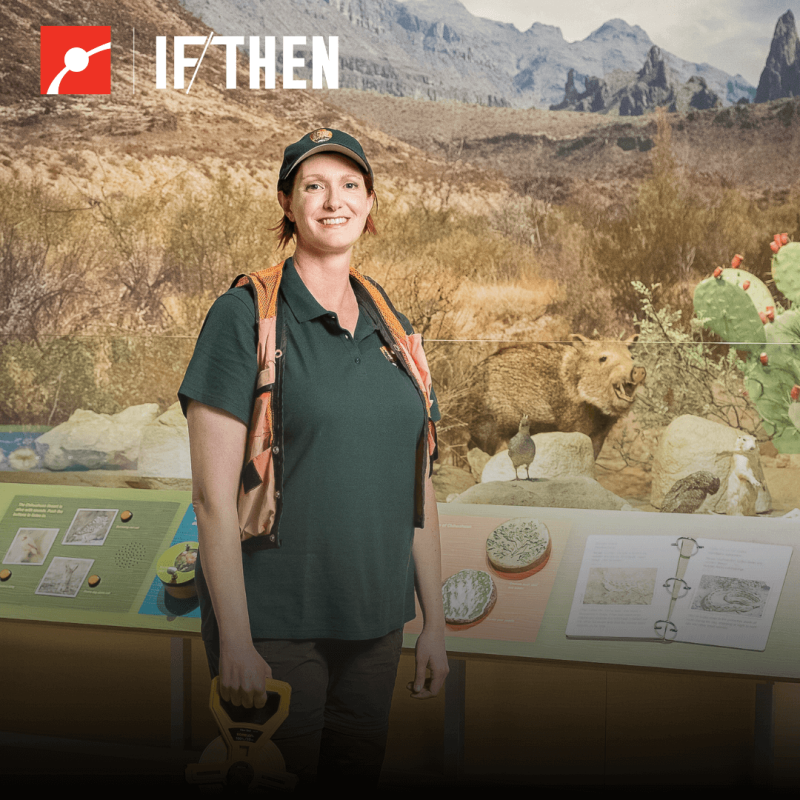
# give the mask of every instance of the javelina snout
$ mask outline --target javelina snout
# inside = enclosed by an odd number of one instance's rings
[[[591,438],[596,459],[608,432],[615,422],[632,407],[638,388],[646,378],[645,368],[634,365],[630,349],[638,337],[634,336],[625,341],[596,341],[573,333],[568,344],[547,343],[506,347],[484,360],[476,369],[474,414],[470,428],[472,444],[491,454],[516,433],[521,414],[529,415],[531,434],[549,431],[582,432]]]
[[[624,410],[626,406],[631,404],[635,398],[636,391],[640,384],[644,382],[646,375],[646,371],[644,367],[638,366],[634,366],[629,375],[625,376],[624,380],[611,382],[611,386],[616,397],[621,402],[617,406]]]

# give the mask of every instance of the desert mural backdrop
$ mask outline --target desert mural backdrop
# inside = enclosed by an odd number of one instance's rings
[[[442,416],[435,482],[439,501],[739,515],[783,515],[800,506],[800,51],[793,13],[765,11],[774,40],[752,42],[763,70],[757,80],[673,55],[670,41],[652,41],[643,28],[613,17],[582,41],[567,42],[556,27],[536,23],[528,31],[474,16],[458,2],[278,1],[254,5],[236,1],[21,2],[0,9],[0,28],[15,32],[0,54],[0,478],[10,480],[158,488],[189,485],[188,435],[176,394],[207,309],[237,275],[272,265],[291,253],[275,251],[276,180],[284,146],[316,127],[343,128],[361,139],[376,174],[378,236],[364,236],[356,248],[355,267],[378,280],[424,338]],[[237,88],[226,88],[226,49],[210,47],[190,89],[156,89],[156,37],[190,36],[218,35],[339,36],[339,88],[250,90],[247,53],[239,52]],[[111,95],[41,95],[39,70],[39,26],[111,25]],[[311,80],[310,47],[305,65],[296,75]]]

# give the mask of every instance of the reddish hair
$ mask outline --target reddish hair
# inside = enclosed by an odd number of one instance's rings
[[[282,220],[275,226],[269,229],[277,232],[278,247],[283,250],[295,236],[295,224],[284,214]],[[297,170],[295,169],[288,177],[278,183],[277,190],[288,197],[292,195]],[[374,190],[374,182],[370,173],[364,170],[357,162],[353,161],[363,176],[368,197],[371,193],[375,198],[375,208],[377,208],[377,196]],[[377,228],[370,212],[367,217],[362,233],[377,234]]]

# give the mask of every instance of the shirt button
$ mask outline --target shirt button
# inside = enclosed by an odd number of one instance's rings
[[[345,339],[349,339],[349,335],[346,333],[345,332],[344,337]]]
[[[355,361],[356,364],[360,364],[361,360],[360,358],[356,358]]]

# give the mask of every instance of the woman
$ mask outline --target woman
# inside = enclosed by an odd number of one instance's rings
[[[413,698],[435,697],[446,677],[438,521],[429,465],[435,455],[433,422],[439,417],[419,339],[376,284],[349,269],[353,246],[363,232],[374,228],[370,214],[375,200],[372,171],[359,143],[346,133],[320,128],[286,149],[277,189],[284,216],[280,240],[296,239],[295,255],[277,267],[238,279],[210,310],[179,394],[188,419],[200,554],[198,580],[205,641],[212,673],[221,675],[221,696],[243,706],[264,705],[264,679],[274,677],[292,685],[291,713],[274,737],[290,771],[312,780],[318,759],[320,776],[376,782],[380,772],[404,623],[414,617],[414,585],[425,622],[417,643]]]

